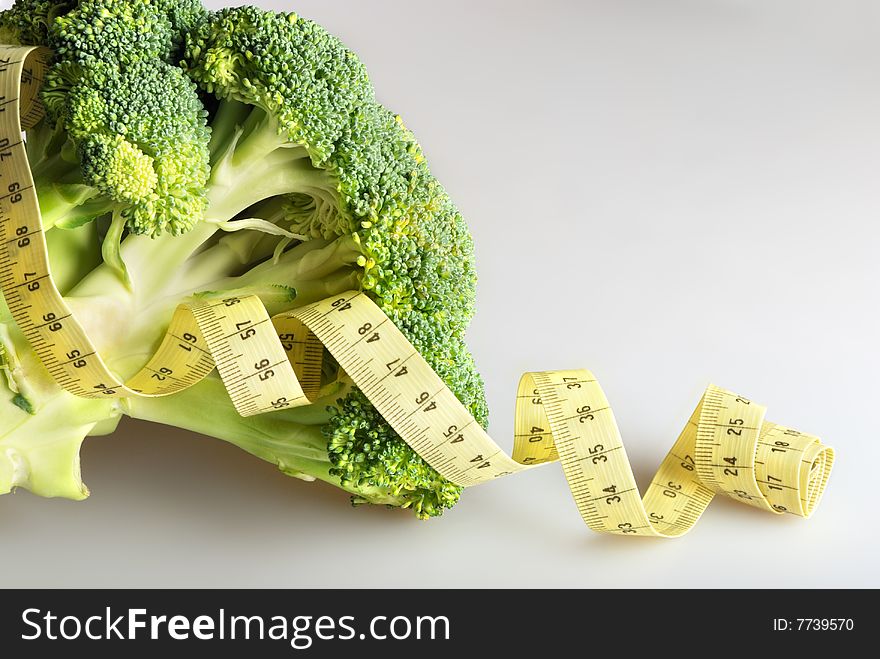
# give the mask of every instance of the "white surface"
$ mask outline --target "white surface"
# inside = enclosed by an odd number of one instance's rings
[[[381,99],[402,115],[419,137],[437,174],[471,223],[480,263],[479,309],[469,340],[487,382],[493,436],[509,448],[516,381],[522,371],[587,366],[599,376],[613,405],[641,486],[647,483],[709,380],[769,405],[769,418],[820,435],[840,453],[825,499],[812,521],[774,517],[726,500],[716,500],[693,532],[678,541],[659,541],[597,536],[581,524],[558,464],[467,491],[456,509],[426,524],[385,509],[350,509],[345,496],[326,486],[296,481],[220,442],[144,424],[126,423],[114,437],[88,440],[83,453],[84,478],[94,493],[85,503],[40,500],[25,493],[0,498],[3,586],[834,586],[878,586],[876,379],[880,317],[877,312],[880,145],[880,6],[876,2],[779,0],[540,2],[302,0],[289,5],[342,37],[366,61]],[[737,306],[711,304],[714,295],[741,295]]]

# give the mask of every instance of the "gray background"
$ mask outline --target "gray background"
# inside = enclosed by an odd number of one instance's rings
[[[880,153],[880,7],[877,2],[780,0],[545,2],[300,0],[289,5],[342,37],[368,64],[381,100],[400,113],[420,138],[434,170],[471,222],[479,261],[479,309],[469,341],[486,378],[494,437],[509,447],[516,380],[522,371],[587,366],[597,374],[613,404],[641,487],[645,485],[710,380],[770,405],[770,418],[818,434],[840,451],[828,492],[814,519],[779,518],[718,499],[690,535],[674,542],[596,536],[581,525],[558,464],[473,489],[445,517],[421,524],[400,511],[349,508],[346,496],[324,485],[299,482],[219,441],[141,423],[125,423],[115,436],[86,441],[82,469],[93,496],[83,503],[39,499],[24,492],[0,498],[0,585],[25,586],[880,586],[876,522],[878,315],[876,307]]]

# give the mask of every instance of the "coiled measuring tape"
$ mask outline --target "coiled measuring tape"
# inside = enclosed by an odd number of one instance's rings
[[[835,454],[816,437],[765,420],[765,406],[710,385],[642,498],[639,494],[611,408],[595,377],[587,370],[525,373],[518,387],[513,454],[508,456],[489,436],[379,307],[361,292],[353,291],[270,318],[258,297],[233,297],[178,306],[158,351],[138,373],[123,383],[108,369],[52,281],[38,203],[20,131],[39,122],[42,111],[37,94],[49,54],[44,49],[0,46],[0,283],[8,308],[46,367],[62,388],[83,397],[168,396],[196,383],[216,367],[237,411],[245,417],[313,402],[320,383],[322,352],[325,347],[403,440],[444,477],[465,487],[560,460],[581,517],[595,531],[625,535],[679,537],[692,527],[717,492],[764,510],[809,517],[824,491]]]

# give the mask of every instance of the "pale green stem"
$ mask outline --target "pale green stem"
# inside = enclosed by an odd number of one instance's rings
[[[342,381],[325,386],[319,399],[311,405],[245,418],[236,412],[219,378],[213,375],[189,389],[165,398],[140,398],[127,400],[127,414],[135,418],[182,428],[229,442],[258,457],[275,465],[285,474],[309,480],[319,479],[377,504],[400,505],[400,500],[381,488],[345,486],[329,473],[331,466],[327,451],[327,440],[321,428],[330,420],[326,408],[345,396],[351,385]]]

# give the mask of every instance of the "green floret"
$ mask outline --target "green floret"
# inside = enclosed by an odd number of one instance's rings
[[[77,4],[76,0],[16,0],[9,10],[0,11],[0,43],[28,45],[47,45],[49,30],[56,18],[67,13]]]
[[[171,51],[172,31],[168,17],[150,2],[134,0],[81,0],[76,9],[56,21],[49,35],[49,43],[60,60],[71,61],[86,67],[99,63],[109,62],[123,64],[146,60],[165,59]]]
[[[168,2],[153,2],[149,0],[80,0],[75,9],[57,19],[49,32],[48,42],[60,60],[74,62],[84,67],[109,62],[123,65],[138,61],[153,60],[169,60],[175,40],[181,40],[176,34],[168,13]]]
[[[75,9],[55,19],[48,34],[48,42],[55,50],[54,64],[48,72],[42,96],[48,117],[28,135],[28,148],[46,226],[74,227],[109,213],[119,220],[114,236],[121,239],[123,226],[131,232],[155,235],[166,232],[177,235],[188,230],[203,217],[206,205],[205,186],[209,172],[207,115],[193,84],[178,67],[168,64],[174,42],[182,43],[182,30],[190,28],[205,14],[199,3],[186,3],[172,11],[169,2],[106,0],[82,0]],[[59,145],[59,130],[68,144]]]
[[[328,160],[356,108],[372,100],[373,92],[363,65],[339,41],[317,25],[292,14],[278,14],[249,7],[222,10],[205,21],[189,36],[184,54],[184,69],[203,89],[221,101],[212,119],[212,198],[222,198],[221,215],[230,216],[259,201],[277,195],[296,193],[335,199],[337,184],[319,170]],[[212,215],[219,212],[212,206]]]
[[[195,92],[194,86],[179,69],[157,60],[133,63],[121,69],[109,69],[106,76],[96,77],[96,85],[80,84],[69,95],[66,126],[69,136],[78,144],[88,145],[100,136],[115,145],[123,145],[123,151],[114,151],[108,160],[101,151],[94,153],[80,149],[85,183],[98,186],[109,181],[123,184],[132,172],[147,166],[138,195],[132,195],[129,185],[113,186],[101,191],[126,205],[120,210],[131,232],[155,235],[166,232],[176,235],[187,231],[202,218],[206,206],[205,187],[209,174],[207,145],[210,133],[206,127],[206,113]]]
[[[121,135],[110,136],[98,133],[81,140],[80,147],[84,178],[86,182],[111,199],[126,204],[139,203],[148,200],[157,187],[158,177],[153,167],[153,159]]]
[[[207,18],[208,12],[204,7],[201,0],[152,0],[153,5],[168,18],[171,28],[171,48],[168,61],[173,64],[177,64],[180,58],[187,34],[194,30],[199,24]]]
[[[180,69],[158,60],[143,60],[120,67],[99,63],[82,70],[71,87],[67,75],[49,75],[45,95],[52,99],[52,113],[29,138],[45,145],[52,138],[40,135],[58,130],[51,120],[59,122],[71,146],[41,154],[30,152],[45,223],[70,227],[112,211],[124,218],[129,231],[154,235],[166,232],[177,235],[190,229],[203,217],[206,206],[205,185],[209,175],[207,115],[192,83]]]
[[[188,230],[203,217],[206,205],[205,188],[208,173],[206,113],[191,82],[178,67],[167,64],[177,58],[186,34],[208,15],[198,0],[82,0],[78,2],[19,2],[0,15],[0,26],[9,36],[7,41],[50,45],[55,57],[42,94],[48,117],[28,135],[28,147],[46,225],[72,228],[108,213],[123,218],[129,231],[154,235],[164,232],[178,234]]]

